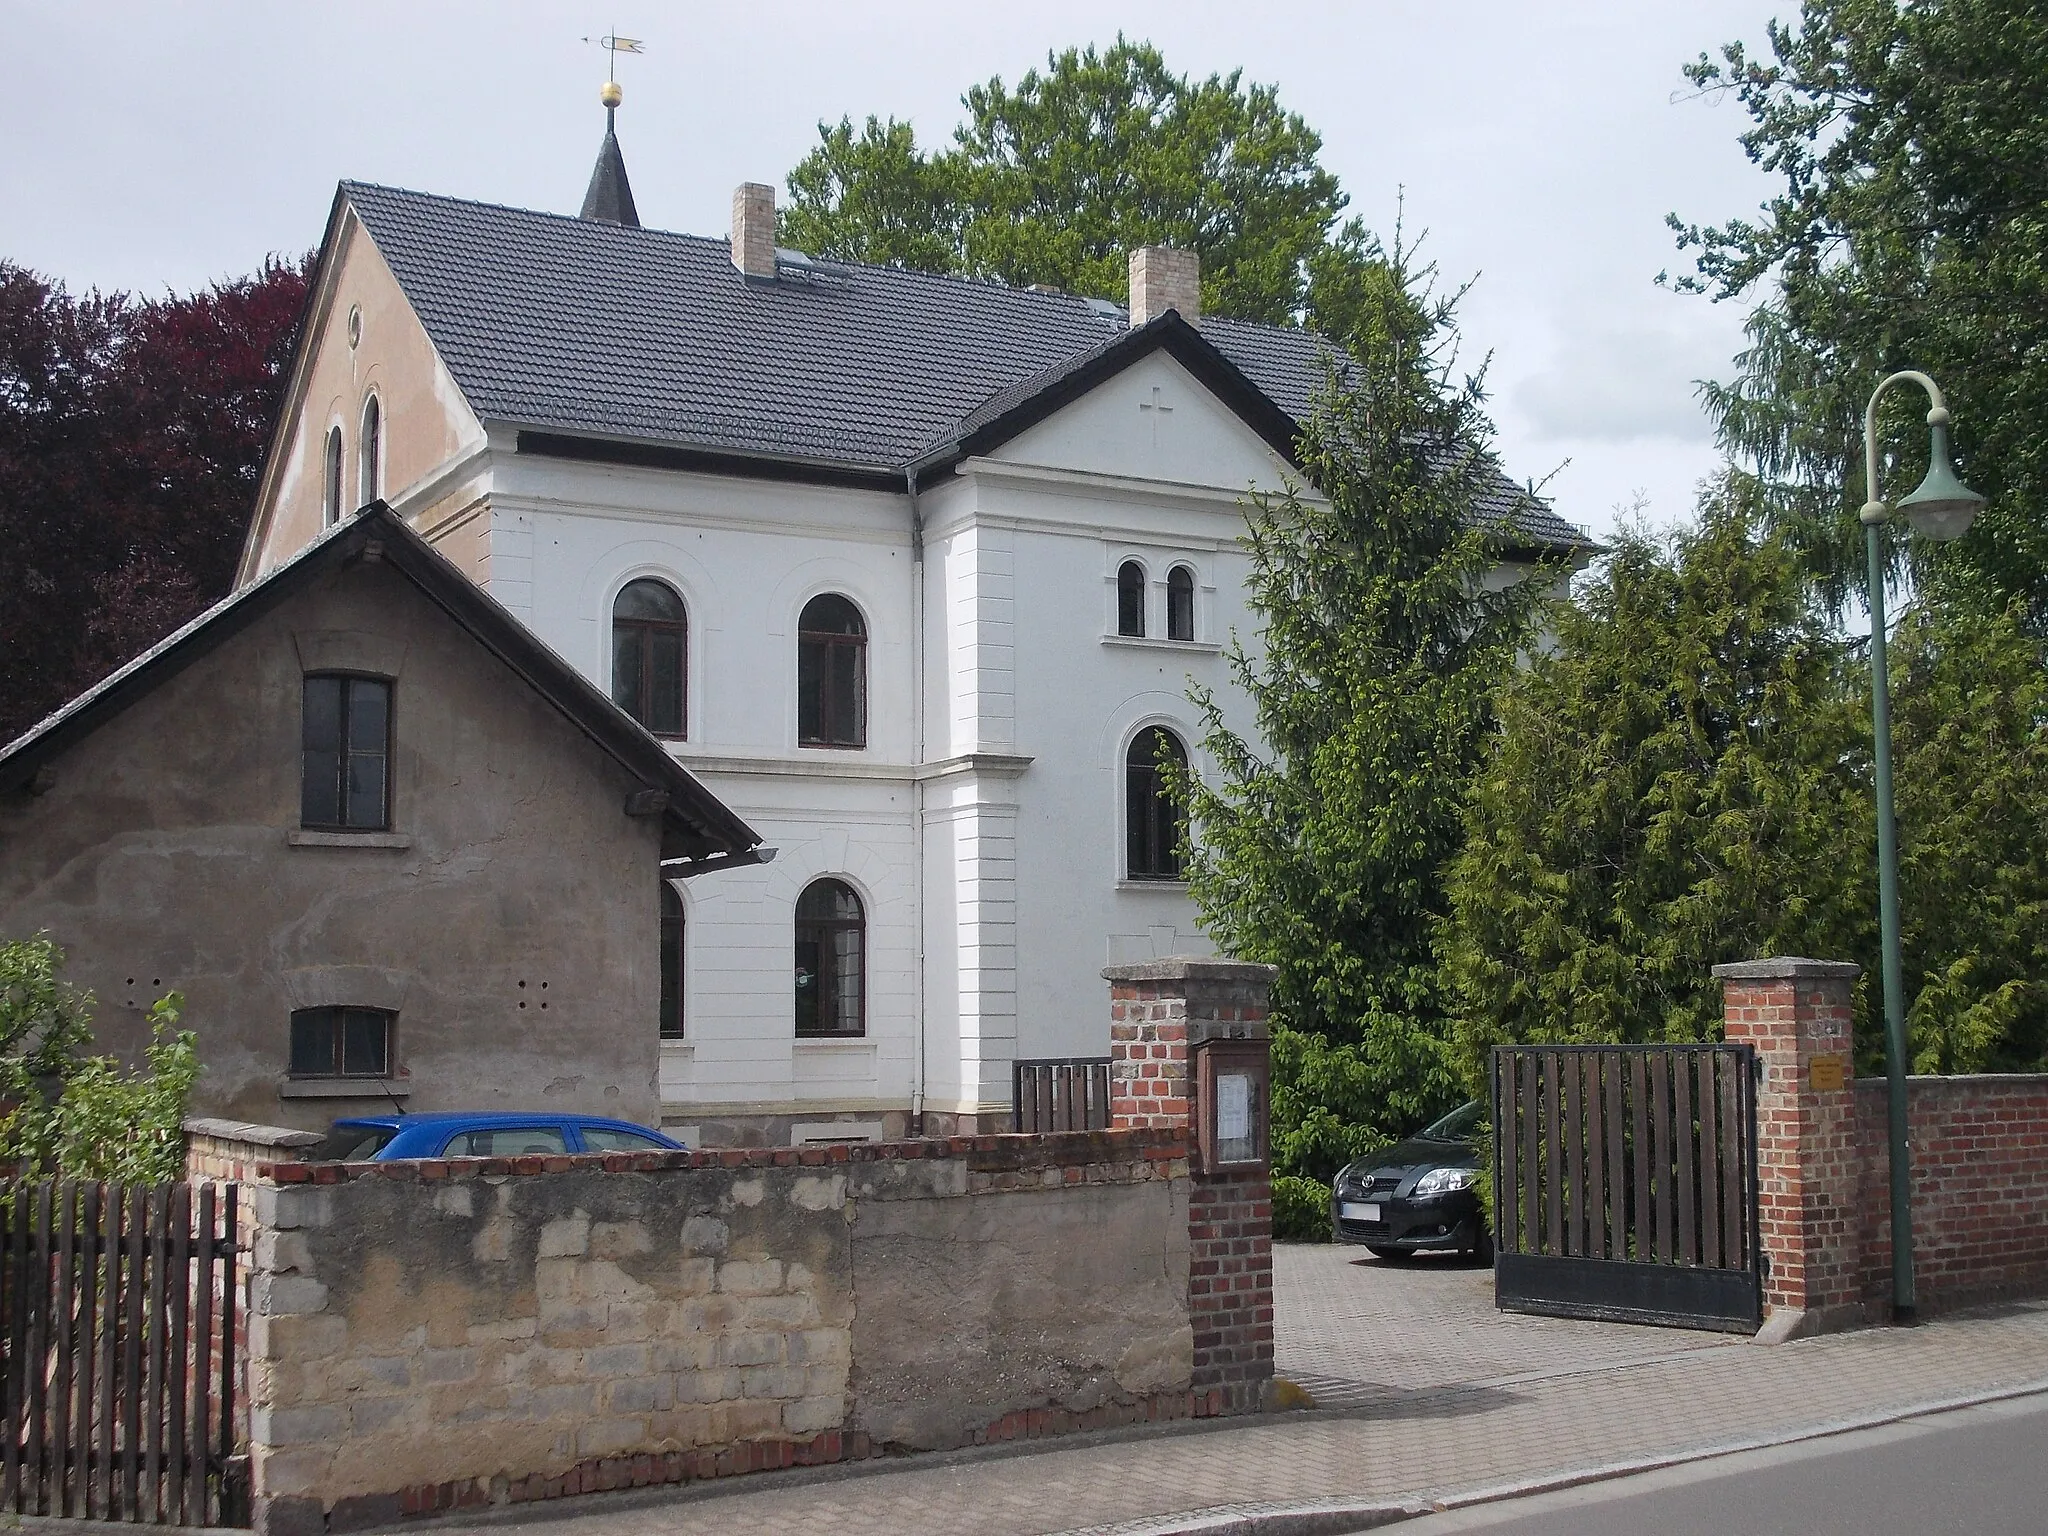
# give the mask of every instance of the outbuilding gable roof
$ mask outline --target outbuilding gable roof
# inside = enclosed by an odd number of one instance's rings
[[[435,551],[381,500],[332,528],[263,577],[239,589],[45,719],[0,751],[0,794],[30,786],[40,769],[104,722],[321,578],[369,554],[396,570],[650,792],[664,819],[663,858],[728,863],[755,862],[761,837],[676,761],[660,743],[490,596]]]
[[[347,182],[337,194],[360,218],[478,416],[527,429],[554,448],[577,437],[880,476],[945,461],[946,450],[987,438],[992,423],[1016,420],[1031,401],[1118,368],[1154,346],[1168,344],[1285,456],[1322,375],[1329,344],[1312,332],[1220,319],[1131,328],[1123,311],[1105,302],[880,266],[828,263],[784,252],[775,280],[748,278],[732,266],[729,242]],[[1488,517],[1540,547],[1584,547],[1584,534],[1503,474]]]

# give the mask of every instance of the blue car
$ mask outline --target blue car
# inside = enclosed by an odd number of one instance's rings
[[[454,1157],[485,1157],[686,1150],[682,1144],[655,1130],[629,1122],[593,1116],[542,1112],[434,1113],[368,1115],[337,1120],[316,1156],[323,1161],[376,1161]]]

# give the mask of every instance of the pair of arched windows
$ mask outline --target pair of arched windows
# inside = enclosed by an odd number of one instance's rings
[[[383,464],[381,402],[374,391],[365,399],[358,448],[358,505],[366,505],[380,495]],[[324,444],[322,512],[324,525],[331,526],[341,519],[344,501],[343,473],[345,453],[342,429],[338,424],[331,427]]]
[[[813,880],[800,895],[794,913],[794,1032],[799,1038],[858,1037],[865,1035],[865,911],[857,894],[842,880],[829,877]],[[685,915],[683,905],[672,884],[661,883],[660,962],[660,1037],[677,1040],[684,1038]]]
[[[660,579],[642,578],[628,583],[615,599],[613,615],[612,695],[614,702],[654,734],[681,739],[686,735],[688,617],[681,596]],[[866,635],[864,619],[853,603],[840,594],[821,594],[805,605],[798,624],[798,741],[803,747],[864,748],[867,717]]]
[[[1147,576],[1144,568],[1137,560],[1122,563],[1117,576],[1118,635],[1143,639],[1147,634]],[[1195,583],[1193,570],[1183,563],[1170,568],[1167,584],[1167,638],[1176,641],[1193,641],[1195,637]]]

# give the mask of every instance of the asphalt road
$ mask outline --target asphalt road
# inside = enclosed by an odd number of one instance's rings
[[[1394,1528],[1404,1536],[1434,1536],[1454,1532],[1489,1532],[1504,1536],[1832,1536],[1940,1532],[1966,1536],[2039,1536],[2048,1531],[2048,1398],[2031,1396],[1766,1451],[1747,1453],[1559,1492],[1404,1522]]]

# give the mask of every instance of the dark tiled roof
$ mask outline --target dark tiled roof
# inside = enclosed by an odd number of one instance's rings
[[[875,471],[898,470],[1020,406],[1038,386],[1069,378],[1128,333],[1124,312],[1097,301],[883,267],[791,260],[776,281],[747,280],[731,264],[728,241],[616,225],[349,182],[343,188],[478,415],[545,432],[625,439]],[[1282,411],[1299,421],[1319,380],[1324,341],[1307,332],[1212,318],[1199,335]],[[1502,477],[1498,504],[1526,535],[1546,543],[1584,543],[1584,535]]]

